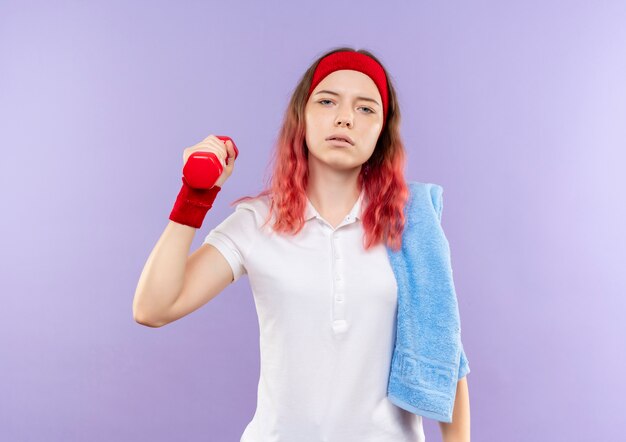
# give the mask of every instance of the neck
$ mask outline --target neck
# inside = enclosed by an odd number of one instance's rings
[[[360,166],[356,168],[347,170],[338,170],[327,167],[318,167],[310,161],[309,164],[309,174],[307,188],[307,195],[309,199],[318,212],[326,219],[337,218],[341,218],[348,214],[360,196],[361,190],[358,184],[358,178],[361,168]]]

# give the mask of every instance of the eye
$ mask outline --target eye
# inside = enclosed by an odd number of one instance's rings
[[[371,108],[363,106],[362,106],[359,108],[367,109],[367,111],[366,113],[370,114],[375,113]],[[323,100],[319,100],[318,103],[323,104],[325,103],[323,102],[328,102],[332,103],[332,101],[328,99],[321,99]]]

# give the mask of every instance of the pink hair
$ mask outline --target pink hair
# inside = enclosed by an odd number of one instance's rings
[[[403,174],[406,158],[405,150],[399,132],[400,114],[396,94],[388,74],[385,70],[389,92],[387,122],[379,137],[375,150],[366,163],[368,172],[362,167],[358,179],[359,189],[365,188],[363,204],[367,204],[364,208],[362,221],[365,233],[364,238],[364,246],[366,250],[384,241],[395,250],[399,250],[405,222],[403,209],[408,199],[409,191]],[[303,228],[307,199],[306,191],[308,180],[308,149],[305,144],[304,110],[308,99],[308,92],[315,69],[320,60],[327,55],[337,51],[355,51],[348,47],[340,47],[323,54],[305,72],[296,87],[286,110],[273,155],[273,172],[270,182],[263,191],[253,197],[245,196],[234,201],[230,206],[266,195],[270,195],[271,208],[265,224],[271,219],[272,213],[276,212],[276,221],[272,227],[274,231],[295,235]],[[381,63],[372,53],[364,49],[357,50]]]

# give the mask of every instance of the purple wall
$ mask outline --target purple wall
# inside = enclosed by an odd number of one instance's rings
[[[150,440],[237,441],[255,409],[258,374],[258,324],[247,276],[190,316],[159,329],[143,327],[132,319],[132,299],[142,267],[165,226],[180,185],[183,149],[211,134],[232,135],[241,151],[235,170],[191,246],[195,250],[209,230],[232,212],[231,200],[259,192],[288,97],[304,69],[323,51],[342,44],[371,49],[388,67],[398,90],[403,119],[402,131],[409,155],[407,179],[441,184],[445,188],[443,222],[450,242],[466,352],[472,371],[469,377],[473,441],[578,441],[622,439],[626,333],[625,235],[626,215],[626,3],[622,1],[432,2],[361,2],[189,2],[185,5],[163,2],[45,2],[3,1],[0,5],[0,187],[3,201],[0,292],[0,441],[121,441]],[[425,419],[428,441],[440,441],[437,422]]]

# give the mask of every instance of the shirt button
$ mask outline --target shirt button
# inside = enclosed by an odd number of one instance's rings
[[[334,320],[333,323],[333,331],[338,332],[344,332],[348,329],[348,325],[346,320]]]

